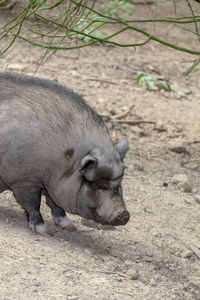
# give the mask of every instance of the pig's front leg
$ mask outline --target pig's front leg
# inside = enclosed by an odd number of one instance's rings
[[[34,187],[29,185],[23,184],[25,185],[17,185],[11,186],[11,191],[12,189],[15,198],[18,202],[25,210],[27,213],[28,217],[29,225],[33,232],[36,232],[40,234],[45,234],[46,232],[46,225],[43,220],[42,216],[40,212],[41,192],[37,187]]]
[[[72,223],[67,217],[64,210],[55,204],[55,202],[48,196],[50,195],[46,195],[46,201],[47,205],[51,208],[51,211],[55,224],[59,226],[64,229],[68,230],[69,231],[75,231],[76,229],[74,225]]]
[[[0,193],[1,193],[6,190],[10,188],[6,185],[6,184],[1,178],[0,176]]]

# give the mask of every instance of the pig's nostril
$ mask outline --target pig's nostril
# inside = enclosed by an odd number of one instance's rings
[[[128,211],[125,211],[121,213],[111,222],[111,225],[116,226],[120,225],[124,225],[127,224],[128,220],[129,222],[130,215]]]

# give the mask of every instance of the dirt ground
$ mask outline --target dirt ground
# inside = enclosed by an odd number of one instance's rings
[[[115,300],[120,299],[129,300],[200,300],[200,188],[198,184],[200,177],[200,96],[200,74],[199,69],[186,78],[182,74],[193,57],[152,42],[136,50],[129,48],[116,48],[108,46],[94,46],[77,51],[58,52],[37,71],[36,76],[54,79],[70,87],[83,96],[92,107],[100,114],[108,116],[105,120],[114,141],[124,135],[129,135],[130,148],[125,161],[127,168],[123,184],[124,196],[131,218],[127,226],[114,228],[97,224],[91,221],[84,220],[77,216],[70,216],[77,228],[77,232],[68,232],[54,226],[49,210],[43,202],[42,213],[51,234],[42,236],[32,234],[23,211],[8,191],[0,195],[0,300],[20,299]],[[41,50],[19,42],[13,51],[0,59],[1,70],[8,70],[32,75],[41,56]],[[140,71],[146,71],[170,82],[173,89],[171,92],[147,91],[144,86],[136,84],[136,74]],[[168,36],[180,43],[184,40],[186,44],[196,46],[192,36],[186,32],[183,38],[177,29],[168,31]],[[142,120],[156,123],[142,123],[134,126],[126,124],[126,120]],[[141,5],[137,7],[139,15],[145,17],[145,7]],[[126,114],[120,119],[121,123],[113,120],[116,115]],[[130,37],[128,31],[121,38],[127,41]]]

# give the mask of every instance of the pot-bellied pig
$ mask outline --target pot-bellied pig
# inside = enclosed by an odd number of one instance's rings
[[[88,219],[92,219],[103,224],[124,225],[128,222],[129,218],[122,195],[122,189],[121,184],[124,173],[123,159],[128,149],[128,140],[124,137],[114,146],[102,119],[82,98],[71,90],[53,81],[9,73],[0,73],[0,193],[8,189],[12,191],[16,199],[27,213],[30,227],[35,231],[42,234],[46,228],[40,210],[41,194],[46,195],[46,202],[50,207],[55,223],[63,228],[73,228],[72,222],[66,216],[65,211],[72,214],[76,214]]]

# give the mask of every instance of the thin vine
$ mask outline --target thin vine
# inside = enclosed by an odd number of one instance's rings
[[[176,50],[198,56],[194,60],[192,64],[185,73],[187,75],[195,69],[200,63],[200,48],[193,49],[188,45],[184,47],[179,45],[174,41],[168,41],[153,32],[144,28],[144,24],[153,24],[160,23],[171,24],[175,27],[178,27],[192,35],[200,42],[199,26],[200,20],[200,5],[195,0],[182,0],[188,8],[188,14],[184,16],[178,16],[178,8],[175,4],[175,17],[171,16],[164,17],[157,15],[158,2],[155,0],[156,17],[147,19],[131,18],[134,14],[134,10],[138,8],[127,1],[115,0],[106,1],[103,10],[101,5],[94,0],[59,0],[55,1],[39,0],[30,0],[28,4],[21,8],[17,14],[0,27],[0,41],[8,40],[7,46],[3,43],[4,48],[0,46],[0,55],[5,54],[14,44],[17,40],[21,40],[46,50],[43,59],[52,51],[63,50],[77,49],[90,46],[96,44],[108,44],[121,47],[140,47],[152,41],[159,43]],[[115,38],[127,30],[139,33],[141,36],[138,41],[127,43],[118,42]],[[0,16],[1,14],[1,6],[6,4],[7,0],[0,0]],[[148,5],[148,1],[143,0],[143,4]],[[109,29],[109,33],[105,33],[104,28]],[[109,11],[105,12],[105,7],[109,7]],[[174,0],[169,0],[172,4],[174,5]],[[121,10],[126,12],[125,17]],[[115,3],[116,7],[112,7]]]

